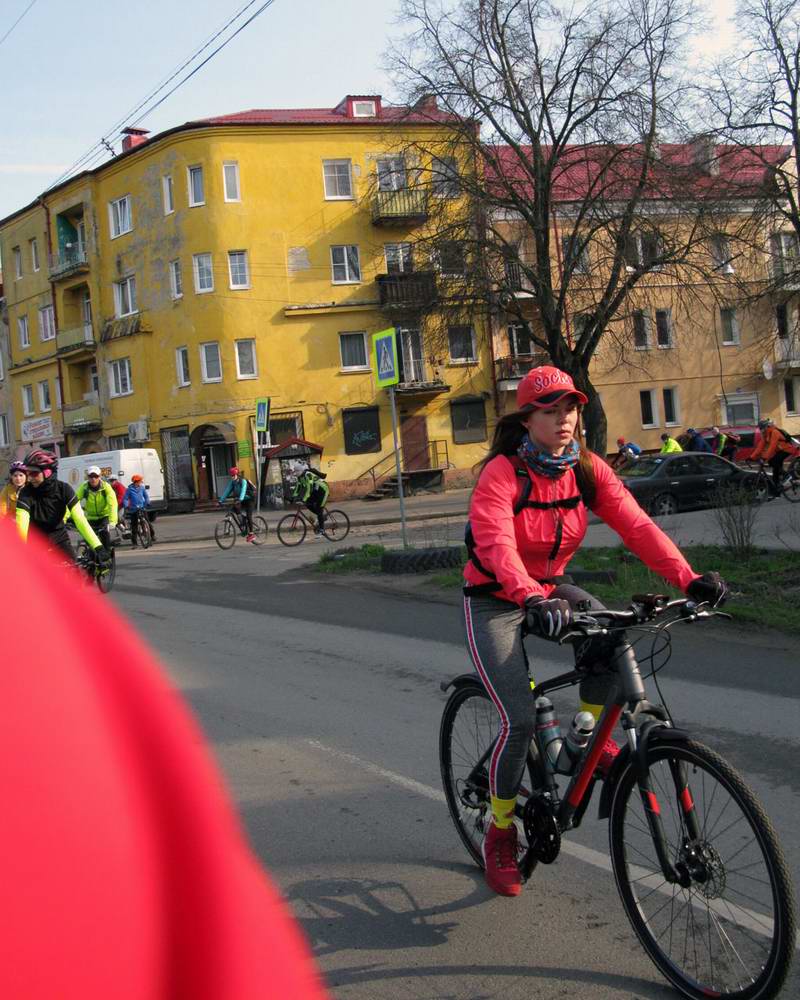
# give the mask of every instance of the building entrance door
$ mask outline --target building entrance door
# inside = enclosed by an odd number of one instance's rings
[[[426,419],[425,415],[417,415],[401,414],[400,423],[400,430],[403,464],[404,471],[426,470],[430,468],[430,453]]]

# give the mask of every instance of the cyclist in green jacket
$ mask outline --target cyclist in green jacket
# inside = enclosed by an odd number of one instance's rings
[[[660,450],[660,454],[665,454],[678,452],[682,452],[683,449],[678,441],[666,433],[661,434],[662,446]]]
[[[325,474],[308,466],[299,476],[291,493],[291,498],[296,502],[304,503],[309,510],[317,516],[318,524],[315,530],[315,534],[319,534],[323,531],[326,514],[324,509],[330,492],[328,485],[324,482]]]
[[[99,467],[93,466],[87,470],[87,480],[80,485],[76,493],[78,500],[85,509],[86,517],[93,530],[106,548],[111,549],[111,541],[110,528],[116,526],[118,521],[118,506],[116,494],[110,483],[103,481]]]

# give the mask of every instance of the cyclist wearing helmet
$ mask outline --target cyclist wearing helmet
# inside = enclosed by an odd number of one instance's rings
[[[46,537],[49,547],[59,549],[74,561],[74,553],[65,524],[66,519],[70,518],[101,565],[109,563],[111,556],[92,529],[74,491],[70,485],[56,478],[58,459],[53,453],[35,448],[25,456],[24,463],[27,481],[17,497],[16,510],[16,521],[20,536],[26,540],[30,525]]]
[[[225,491],[219,499],[220,505],[232,495],[234,502],[234,507],[241,509],[246,522],[248,542],[255,542],[252,517],[256,492],[256,486],[244,476],[237,467],[232,467],[229,471],[231,479]]]
[[[582,448],[575,436],[580,410],[588,398],[575,388],[571,375],[548,365],[530,371],[517,388],[517,411],[498,420],[490,452],[484,461],[470,503],[464,595],[464,616],[467,645],[473,664],[499,714],[499,731],[489,764],[491,815],[483,845],[487,884],[497,893],[514,897],[522,889],[517,860],[517,832],[513,820],[527,753],[534,730],[529,679],[522,648],[522,626],[535,635],[555,641],[568,630],[574,608],[583,601],[591,609],[600,609],[599,602],[562,575],[586,534],[587,506],[619,534],[626,546],[652,570],[696,600],[716,603],[725,598],[726,586],[716,573],[698,576],[674,544],[642,510],[604,460]],[[581,707],[597,716],[614,683],[608,664],[616,648],[603,639],[593,639],[576,646],[576,664],[585,671],[580,687]],[[597,777],[605,777],[619,748],[610,739],[598,764]]]
[[[94,530],[106,548],[111,548],[111,538],[109,528],[117,526],[118,517],[118,504],[115,492],[110,484],[102,480],[99,466],[92,466],[87,471],[87,480],[80,485],[76,494],[79,501],[85,509],[87,519]]]
[[[17,499],[19,492],[25,484],[26,479],[24,462],[14,460],[9,467],[9,482],[0,492],[0,516],[15,517]]]
[[[770,418],[762,418],[758,423],[758,427],[761,434],[760,439],[750,456],[751,461],[760,460],[771,466],[773,479],[772,488],[773,496],[779,496],[784,460],[794,450],[788,434],[776,426]]]
[[[320,535],[323,531],[326,518],[325,510],[330,490],[329,486],[324,482],[325,474],[308,466],[299,476],[291,492],[291,499],[297,502],[302,502],[317,518],[317,526],[314,530],[315,534]]]
[[[143,478],[139,473],[131,476],[131,483],[123,495],[123,506],[128,516],[130,524],[132,547],[138,547],[138,525],[140,516],[147,516],[146,512],[150,503],[149,494],[143,482]]]
[[[640,446],[632,441],[626,442],[625,437],[619,437],[617,440],[618,451],[611,464],[611,468],[617,468],[623,465],[629,460],[640,457],[642,450]]]
[[[710,445],[703,435],[699,433],[696,429],[689,427],[686,432],[688,442],[685,450],[693,452],[706,452],[710,453],[712,449]]]

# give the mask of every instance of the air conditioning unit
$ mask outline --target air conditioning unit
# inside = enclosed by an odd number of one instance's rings
[[[128,437],[133,442],[143,442],[149,440],[150,434],[147,420],[133,422],[128,424]]]

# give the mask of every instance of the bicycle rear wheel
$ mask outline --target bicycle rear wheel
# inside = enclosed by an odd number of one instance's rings
[[[348,515],[340,510],[331,510],[326,512],[325,526],[322,532],[325,537],[332,541],[341,541],[348,535],[350,528],[350,523]]]
[[[789,971],[795,945],[795,919],[791,880],[774,831],[762,808],[737,772],[713,751],[698,742],[677,742],[652,745],[648,751],[650,786],[664,830],[670,863],[686,878],[686,886],[667,882],[657,857],[632,761],[622,774],[612,796],[609,833],[614,874],[626,913],[638,938],[657,967],[681,994],[694,1000],[711,996],[752,1000],[766,1000],[777,995]],[[692,814],[696,817],[695,838],[689,834]]]
[[[137,534],[138,540],[142,548],[146,549],[150,547],[152,543],[152,531],[148,520],[144,517],[140,515],[137,528]]]
[[[299,512],[284,516],[278,523],[277,528],[277,532],[279,540],[284,545],[292,547],[298,545],[304,541],[307,531],[307,526],[305,521]]]
[[[266,542],[268,531],[268,525],[266,521],[263,517],[257,515],[252,518],[253,533],[255,536],[255,544],[262,544]]]
[[[99,567],[95,568],[95,580],[99,590],[103,593],[109,593],[114,585],[116,574],[116,560],[115,551],[112,547],[111,551],[111,560],[107,567],[101,572]]]
[[[231,516],[227,516],[215,526],[214,536],[217,544],[223,550],[230,549],[235,543],[238,529]]]
[[[792,503],[800,502],[800,477],[797,476],[793,466],[791,472],[783,481],[783,494],[788,501]]]

